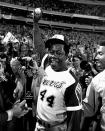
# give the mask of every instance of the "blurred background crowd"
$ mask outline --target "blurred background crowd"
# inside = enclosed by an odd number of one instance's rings
[[[61,0],[56,1],[50,0],[52,1],[44,0],[35,0],[37,1],[31,0],[26,0],[28,1],[22,0],[17,0],[19,1],[13,0],[2,0],[0,1],[5,2],[17,5],[31,7],[35,8],[40,6],[41,7],[46,10],[53,11],[57,11],[61,12],[70,13],[82,14],[96,16],[104,17],[105,15],[104,7],[105,5],[104,6],[105,3],[102,4],[101,2],[104,2],[104,0],[81,0],[83,1],[79,0],[74,1],[70,0],[72,1],[67,0],[66,1],[64,0],[65,1]],[[85,4],[86,2],[87,4],[87,5]],[[60,1],[60,5],[59,3]],[[72,2],[72,5],[71,3]]]
[[[87,58],[91,60],[94,59],[94,56],[96,45],[98,44],[100,40],[105,40],[105,38],[104,34],[91,32],[85,32],[69,30],[57,29],[51,29],[46,27],[42,27],[41,30],[41,35],[43,39],[43,41],[45,41],[53,35],[56,34],[62,34],[66,36],[69,42],[69,44],[71,44],[72,45],[70,51],[71,51],[70,53],[76,52],[78,49],[78,47],[83,47],[86,55],[88,55],[88,57]],[[32,44],[33,40],[33,28],[29,26],[23,25],[16,25],[4,23],[3,22],[0,26],[0,29],[1,41],[3,37],[4,39],[4,37],[8,32],[8,31],[12,33],[20,42],[20,43],[24,43],[29,45],[31,50],[33,47],[32,48],[33,42]],[[91,56],[92,54],[93,56]]]
[[[105,5],[104,1],[86,1],[84,4],[85,0],[83,1],[80,0],[75,2],[71,1],[67,1],[65,2],[61,0],[57,1],[39,0],[35,1],[29,0],[25,1],[21,0],[17,1],[13,0],[8,0],[4,1],[1,0],[0,11],[1,16],[0,23],[0,32],[1,38],[4,38],[7,33],[10,32],[20,41],[23,41],[32,45],[33,39],[32,10],[37,7],[41,7],[43,11],[43,15],[40,21],[41,35],[44,41],[45,41],[55,33],[60,34],[58,33],[63,34],[67,36],[69,43],[72,44],[73,51],[77,49],[77,47],[83,46],[87,54],[94,54],[95,48],[98,42],[105,39],[104,32],[104,3]],[[14,5],[14,7],[11,6]],[[81,16],[78,15],[80,14]]]

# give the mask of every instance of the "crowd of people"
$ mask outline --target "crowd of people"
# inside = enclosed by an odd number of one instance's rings
[[[31,26],[19,24],[11,24],[7,21],[3,21],[0,25],[0,131],[16,131],[20,130],[25,131],[105,131],[105,99],[105,90],[104,86],[105,68],[105,37],[103,32],[99,34],[90,32],[82,32],[70,30],[59,29],[55,29],[51,27],[46,27],[38,28],[39,26],[38,22],[40,18],[38,20],[37,14],[34,19],[35,29]],[[35,43],[39,44],[39,48],[45,47],[40,53],[44,52],[44,54],[38,54]],[[4,42],[8,33],[11,35],[10,39]]]
[[[85,54],[88,55],[88,59],[95,59],[93,58],[94,56],[96,46],[100,41],[101,40],[105,40],[105,38],[104,33],[98,33],[86,32],[82,32],[70,30],[57,29],[45,27],[46,28],[41,27],[40,30],[41,28],[41,35],[44,42],[52,36],[52,35],[57,34],[62,34],[66,36],[68,40],[71,45],[70,53],[72,53],[76,51],[77,51],[77,49],[85,50]],[[1,23],[0,26],[0,31],[1,29],[0,33],[1,39],[5,37],[5,36],[8,32],[8,31],[12,33],[20,42],[21,44],[21,42],[29,44],[30,48],[31,49],[32,49],[33,33],[33,28],[32,26],[24,25],[17,25],[7,24],[7,22],[3,23]]]
[[[60,3],[59,5],[59,1],[52,1],[54,0],[48,1],[49,0],[42,1],[38,0],[36,1],[30,0],[24,1],[26,0],[17,0],[19,1],[13,0],[4,0],[6,1],[2,0],[4,1],[1,0],[1,2],[4,2],[13,4],[23,6],[37,8],[35,7],[40,7],[44,10],[52,11],[56,11],[66,13],[71,13],[80,14],[94,16],[98,16],[103,17],[105,16],[104,5],[99,5],[89,4],[85,4],[81,2],[81,3],[66,2],[60,1]],[[103,2],[105,1],[101,1],[99,2]]]
[[[64,24],[67,25],[68,28],[68,24],[76,24],[77,28],[79,25],[83,25],[84,26],[80,28],[84,28],[86,24],[92,26],[91,29],[94,30],[98,27],[96,26],[103,26],[105,25],[104,18],[105,13],[104,10],[104,2],[103,5],[99,5],[89,4],[80,3],[66,2],[60,1],[60,3],[59,5],[59,1],[55,1],[51,0],[53,1],[25,1],[19,2],[24,4],[19,4],[17,0],[15,3],[12,3],[16,5],[20,5],[15,8],[19,8],[18,7],[22,9],[24,13],[21,14],[21,10],[16,9],[15,11],[12,7],[12,5],[8,5],[9,1],[7,4],[6,2],[7,6],[5,9],[3,5],[1,5],[0,13],[1,11],[1,19],[18,19],[23,22],[23,18],[20,17],[28,18],[28,20],[24,18],[24,22],[26,20],[26,24],[27,23],[30,21],[30,17],[32,20],[32,13],[30,7],[37,8],[37,7],[41,7],[44,13],[43,14],[42,20],[47,21],[53,22],[57,22],[57,24],[61,23],[61,27],[63,23]],[[75,29],[75,26],[69,25],[72,29],[74,27]],[[34,6],[33,6],[28,3],[34,4]],[[88,17],[88,21],[87,23],[87,19]],[[54,14],[58,13],[57,14],[57,15]],[[7,15],[9,16],[4,16]],[[93,17],[92,19],[90,18]],[[50,14],[49,12],[50,10]],[[86,28],[88,28],[87,26]],[[5,6],[5,3],[4,4]],[[100,17],[102,18],[99,18]],[[81,19],[78,19],[79,18]]]
[[[34,49],[32,40],[28,41],[33,37],[28,34],[27,28],[24,26],[22,33],[16,36],[16,27],[13,33],[13,25],[11,31],[14,36],[18,41],[16,42],[10,40],[5,43],[3,41],[7,33],[1,31],[0,56],[0,116],[0,131],[15,131],[19,130],[28,131],[77,131],[97,131],[101,130],[104,131],[104,115],[105,111],[104,102],[104,67],[105,44],[104,35],[98,34],[87,33],[71,31],[71,32],[60,30],[49,30],[46,28],[41,30],[38,27],[38,20],[34,20],[36,28],[35,35],[37,35],[37,44],[39,39],[43,39],[45,47],[45,53],[42,59],[38,58],[37,53]],[[41,32],[42,33],[41,38],[37,33]],[[91,60],[89,54],[90,48],[94,52],[90,52]],[[7,26],[7,32],[11,26]],[[21,29],[18,29],[18,34]],[[26,31],[27,33],[23,33]]]

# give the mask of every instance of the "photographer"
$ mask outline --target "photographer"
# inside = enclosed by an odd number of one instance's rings
[[[98,73],[94,67],[94,64],[91,63],[86,61],[82,61],[80,64],[81,69],[84,71],[83,76],[80,77],[80,82],[82,86],[83,90],[82,89],[83,95],[83,100],[86,96],[86,94],[87,88],[91,81],[97,74]],[[95,121],[99,120],[97,119],[99,116],[100,115],[98,111],[94,116],[90,118],[86,117],[87,118],[83,117],[82,116],[81,127],[81,131],[85,131],[83,130],[88,131],[89,131],[90,127],[93,128],[94,128],[93,125],[94,127],[93,123],[94,125]]]
[[[20,64],[23,71],[24,76],[26,79],[25,88],[24,92],[25,91],[26,94],[28,92],[31,91],[31,85],[33,77],[33,70],[35,70],[36,71],[38,67],[37,68],[37,64],[36,61],[31,57],[27,56],[25,57],[21,57],[17,58],[17,59]],[[24,95],[26,95],[25,93]]]
[[[11,65],[11,66],[16,78],[16,80],[15,80],[17,84],[16,89],[14,91],[14,97],[17,99],[21,99],[21,100],[25,99],[27,102],[28,107],[32,108],[32,104],[33,96],[31,92],[31,85],[33,78],[34,73],[36,73],[36,69],[38,68],[37,65],[36,61],[31,57],[27,56],[25,57],[20,57],[13,59],[12,58]],[[32,111],[28,112],[26,116],[21,119],[23,120],[21,120],[23,124],[23,130],[26,131],[29,129],[31,130],[29,131],[33,130],[35,125],[34,122],[35,121],[32,115]]]
[[[83,75],[80,77],[80,81],[83,91],[83,98],[84,98],[86,93],[87,87],[91,81],[93,77],[97,74],[97,72],[94,68],[92,64],[93,63],[88,62],[84,60],[80,63],[80,67],[83,71]]]
[[[29,109],[27,108],[25,108],[26,102],[26,100],[25,100],[20,103],[20,101],[16,101],[13,97],[13,90],[15,89],[16,85],[14,81],[14,79],[12,79],[12,74],[10,74],[10,70],[7,69],[11,69],[8,64],[7,61],[7,56],[5,54],[1,53],[0,56],[0,131],[16,131],[16,124],[15,122],[16,118],[19,118],[23,116],[28,113]]]

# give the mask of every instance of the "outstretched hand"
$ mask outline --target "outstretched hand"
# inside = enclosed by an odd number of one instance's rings
[[[29,112],[31,110],[33,110],[27,106],[26,100],[24,100],[21,102],[17,101],[19,102],[15,103],[12,109],[13,113],[13,116],[19,118],[23,116]]]

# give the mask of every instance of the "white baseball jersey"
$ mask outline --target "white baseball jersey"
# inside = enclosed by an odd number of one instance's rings
[[[52,66],[48,66],[45,70],[46,74],[47,74],[43,79],[41,83],[40,89],[38,97],[37,107],[37,111],[38,117],[42,120],[46,121],[47,122],[60,122],[64,121],[64,120],[67,116],[66,112],[69,111],[74,111],[79,110],[82,108],[81,101],[81,88],[78,82],[70,71],[69,69],[66,71],[59,72],[55,72],[51,67]]]

